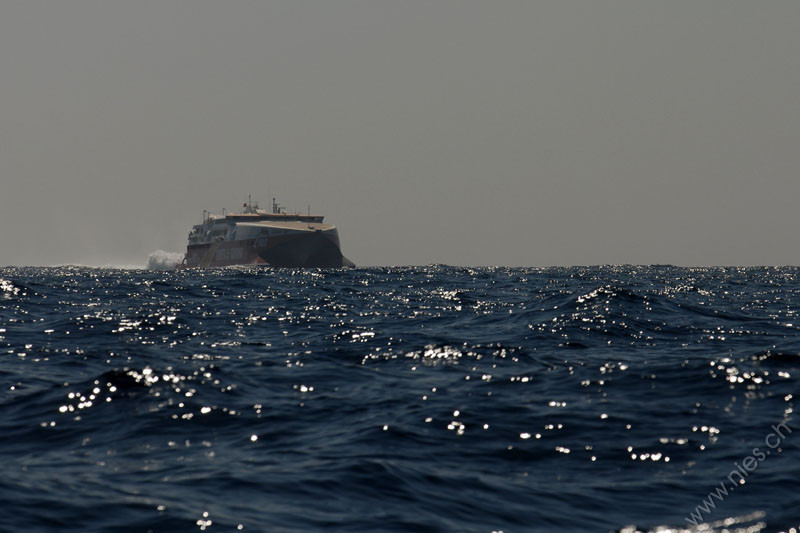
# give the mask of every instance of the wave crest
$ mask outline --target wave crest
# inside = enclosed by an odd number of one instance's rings
[[[171,270],[175,268],[183,261],[184,256],[182,253],[170,252],[158,250],[149,255],[148,259],[147,268],[149,270]]]

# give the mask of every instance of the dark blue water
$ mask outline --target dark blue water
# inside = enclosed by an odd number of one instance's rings
[[[433,267],[306,271],[251,269],[167,272],[76,268],[0,268],[0,504],[1,531],[506,531],[647,531],[666,526],[694,531],[781,531],[800,526],[800,425],[793,414],[800,374],[800,270],[795,268],[705,269],[638,267],[526,269]]]

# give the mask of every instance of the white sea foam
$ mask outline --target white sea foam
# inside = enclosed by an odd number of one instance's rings
[[[147,265],[147,270],[169,270],[173,269],[183,261],[184,256],[182,253],[170,252],[158,250],[150,254]]]
[[[15,295],[21,292],[19,288],[15,286],[13,282],[0,278],[0,293],[5,294],[11,295]]]

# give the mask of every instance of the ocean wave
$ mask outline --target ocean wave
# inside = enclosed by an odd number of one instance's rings
[[[618,530],[664,531],[663,523],[682,531],[785,530],[795,527],[796,429],[747,477],[747,482],[691,527],[683,521],[753,448],[767,449],[764,441],[774,424],[795,425],[794,405],[800,367],[800,280],[795,269],[684,269],[672,267],[591,267],[536,269],[433,267],[285,270],[250,267],[153,271],[73,267],[0,269],[0,408],[0,451],[6,459],[0,497],[13,512],[3,526],[10,530],[241,530],[298,530],[495,531]]]
[[[0,295],[8,297],[14,296],[19,294],[21,289],[16,285],[12,281],[0,278]]]
[[[184,254],[180,253],[157,250],[149,255],[147,265],[147,270],[171,270],[177,267],[184,260]]]

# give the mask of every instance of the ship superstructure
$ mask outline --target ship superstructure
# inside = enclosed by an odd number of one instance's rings
[[[183,267],[212,267],[248,264],[257,264],[281,267],[333,267],[354,266],[341,252],[337,228],[333,225],[323,223],[323,216],[309,214],[288,213],[273,199],[271,212],[260,209],[257,203],[250,201],[244,204],[241,213],[216,215],[204,211],[203,222],[192,227],[188,237],[187,252],[183,263]]]

